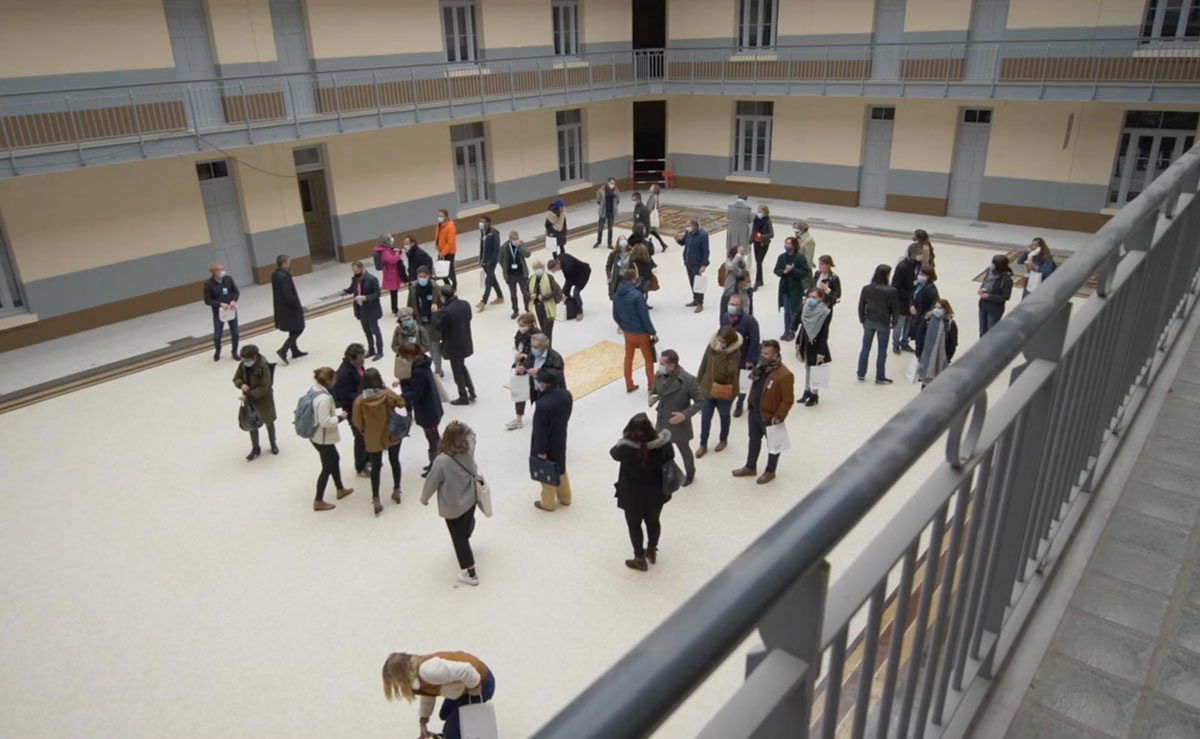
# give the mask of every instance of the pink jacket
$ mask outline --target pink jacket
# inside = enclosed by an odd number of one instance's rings
[[[383,266],[382,290],[395,291],[400,289],[402,285],[401,267],[402,253],[391,248],[378,245],[374,248],[374,252],[381,252],[381,259]]]

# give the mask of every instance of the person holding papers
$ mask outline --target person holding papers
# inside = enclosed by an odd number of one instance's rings
[[[746,465],[731,472],[734,477],[745,477],[755,475],[763,437],[767,436],[768,456],[766,471],[756,479],[758,484],[767,484],[775,478],[780,452],[787,447],[785,430],[782,426],[794,402],[794,376],[782,362],[779,342],[771,338],[762,342],[761,355],[757,364],[751,372],[751,388],[748,396],[749,444]]]

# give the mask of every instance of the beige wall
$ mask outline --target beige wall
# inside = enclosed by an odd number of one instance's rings
[[[732,141],[731,133],[734,99],[709,96],[670,96],[668,100],[667,120],[668,124],[667,147],[668,152],[728,157],[731,153]]]
[[[331,204],[337,214],[353,213],[454,191],[448,124],[442,122],[338,136],[326,140],[327,170],[331,183]]]
[[[985,172],[986,176],[1107,185],[1109,181],[1124,114],[1122,106],[1075,103],[1030,102],[1001,103],[995,104],[989,138],[989,153]],[[1068,146],[1063,147],[1068,117],[1075,116]]]
[[[860,166],[865,122],[865,103],[858,99],[822,98],[818,104],[802,98],[781,98],[774,101],[774,126],[772,140],[772,160],[851,166]],[[726,131],[725,138],[732,136]]]
[[[728,0],[668,0],[667,15],[667,30],[668,40],[681,39],[696,39],[733,38],[736,32],[734,25],[736,9]]]
[[[1054,0],[1050,2],[1043,0],[1010,0],[1010,4],[1007,24],[1009,28],[1047,28],[1103,26],[1137,26],[1141,24],[1146,5],[1145,0]]]
[[[950,173],[959,105],[957,101],[919,100],[900,100],[896,106],[890,164],[891,168],[943,173]]]
[[[273,61],[277,58],[268,0],[207,0],[206,8],[213,41],[216,63],[221,65]]]
[[[436,0],[305,0],[314,59],[444,51],[444,44]]]
[[[25,283],[50,277],[208,243],[209,234],[194,164],[187,158],[168,158],[19,178],[0,181],[0,209],[13,255]]]
[[[486,48],[514,48],[548,46],[553,44],[550,7],[548,0],[484,0],[478,9],[482,16],[480,44]]]
[[[904,29],[907,32],[965,30],[969,28],[972,5],[971,0],[921,0],[906,3]],[[1042,0],[1048,5],[1061,0]]]
[[[124,70],[173,68],[174,62],[161,0],[0,0],[0,78]]]
[[[553,171],[557,168],[556,128],[554,110],[545,109],[492,117],[488,125],[488,151],[491,156],[490,178],[496,182],[509,181]],[[450,146],[448,138],[446,146]]]
[[[819,34],[857,34],[872,33],[875,9],[875,0],[807,0],[795,1],[783,0],[779,4],[779,32],[780,36]],[[736,5],[734,10],[726,10],[731,15],[736,12]]]
[[[589,104],[584,107],[584,124],[585,152],[588,162],[596,162],[618,158],[630,157],[632,153],[632,103],[628,100],[616,100]],[[557,155],[555,139],[549,138],[544,146],[553,149],[553,168],[557,167]]]
[[[632,12],[631,3],[614,0],[580,0],[581,14],[581,23],[580,30],[584,43],[629,42],[631,36]],[[668,21],[670,18],[670,9],[668,9]],[[547,9],[546,16],[550,17]]]
[[[237,150],[234,167],[245,230],[251,234],[303,223],[292,152],[295,144],[290,142],[285,144],[272,144]]]

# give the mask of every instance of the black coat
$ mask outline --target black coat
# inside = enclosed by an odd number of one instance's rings
[[[916,283],[916,278],[921,264],[905,256],[895,267],[890,286],[896,288],[900,311],[906,313],[911,304],[912,296]]]
[[[539,372],[543,370],[553,370],[559,375],[559,387],[565,390],[567,386],[564,370],[564,360],[561,354],[550,348]],[[527,372],[534,367],[535,359],[532,355],[530,346],[521,351],[527,355],[522,363]],[[531,402],[537,402],[540,395],[538,387],[534,377],[530,375],[531,392],[530,397]]]
[[[347,358],[343,360],[337,371],[335,383],[331,391],[336,406],[348,412],[352,412],[354,400],[358,397],[361,387],[361,377],[357,368]]]
[[[774,236],[773,225],[770,217],[761,217],[756,214],[752,223],[751,235],[760,234],[760,244],[768,245]]]
[[[205,304],[211,306],[214,317],[219,313],[220,304],[236,301],[240,298],[240,292],[236,284],[230,276],[226,275],[220,282],[210,279],[204,282],[203,295]]]
[[[952,317],[946,320],[946,329],[945,348],[947,361],[951,361],[957,349],[958,337],[958,326]],[[923,315],[914,320],[918,321],[915,331],[915,352],[918,359],[922,357],[927,330],[931,320],[931,316]]]
[[[917,309],[913,321],[919,320],[932,310],[933,305],[939,298],[939,291],[935,284],[931,283],[926,283],[923,287],[918,284],[919,289],[915,289],[911,303],[911,307]]]
[[[668,431],[662,431],[656,440],[648,444],[646,459],[643,463],[639,446],[622,438],[610,451],[610,456],[620,464],[615,495],[618,507],[629,512],[638,513],[651,512],[661,507],[668,500],[663,488],[663,467],[675,456]]]
[[[825,303],[832,309],[841,300],[842,294],[842,288],[839,276],[831,272],[828,278],[825,282],[829,289],[824,298]],[[819,273],[814,276],[814,284],[819,284],[821,275]]]
[[[438,426],[443,416],[443,406],[437,390],[429,356],[424,355],[413,361],[411,377],[401,382],[401,393],[407,406],[412,412],[415,423],[423,428],[432,428]]]
[[[422,266],[427,267],[430,279],[434,279],[434,274],[433,261],[431,256],[418,246],[414,246],[406,252],[407,270],[407,282],[412,283],[416,283],[418,269]]]
[[[531,456],[546,455],[546,458],[556,463],[560,473],[565,473],[568,424],[573,409],[573,398],[568,391],[559,386],[540,396],[536,404],[532,427],[531,446]]]
[[[302,332],[305,327],[304,311],[296,290],[292,276],[288,271],[282,268],[276,268],[271,277],[273,295],[275,327],[280,331],[291,332]]]
[[[564,284],[578,285],[581,290],[586,285],[590,278],[592,268],[590,264],[564,252],[558,258],[561,268]]]
[[[810,339],[801,322],[797,321],[798,328],[796,341],[798,356],[806,365],[817,365],[817,355],[823,356],[823,363],[831,361],[828,339],[832,317],[832,311],[824,321],[818,334]]]
[[[484,268],[495,267],[498,263],[500,255],[500,233],[493,227],[492,227],[481,233],[480,244],[480,263]]]
[[[634,205],[633,216],[634,223],[641,223],[644,228],[644,232],[647,236],[651,231],[650,218],[650,211],[644,203],[640,202]]]
[[[382,317],[382,309],[380,301],[381,290],[379,281],[375,276],[364,270],[362,274],[354,277],[345,292],[354,298],[358,293],[358,285],[361,285],[361,295],[366,299],[360,304],[356,299],[353,304],[353,310],[355,318],[361,321],[379,321]]]
[[[990,315],[1002,315],[1005,310],[1005,304],[1011,297],[1013,286],[1013,279],[1011,271],[1006,271],[996,277],[989,289],[987,297],[979,298],[979,307],[981,311]]]
[[[433,314],[432,323],[441,334],[443,342],[443,355],[448,359],[468,359],[473,353],[473,345],[470,324],[472,317],[472,311],[469,304],[456,296],[443,305],[438,312]]]
[[[896,324],[896,319],[899,314],[899,306],[896,289],[890,286],[870,283],[861,290],[858,312],[860,323],[865,323],[869,321],[886,324],[890,328]]]

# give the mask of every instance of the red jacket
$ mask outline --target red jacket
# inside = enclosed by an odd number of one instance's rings
[[[402,253],[398,250],[378,244],[373,250],[380,254],[380,258],[383,265],[382,289],[389,291],[395,291],[400,289],[404,282],[401,265]]]

